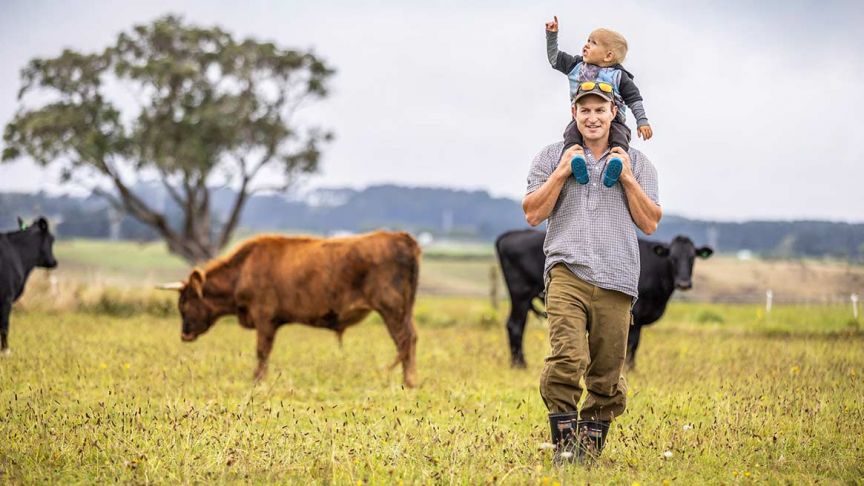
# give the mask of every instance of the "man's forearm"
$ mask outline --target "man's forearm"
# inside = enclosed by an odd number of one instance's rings
[[[525,214],[526,220],[531,226],[537,226],[548,218],[554,208],[564,184],[569,174],[556,170],[552,174],[540,188],[528,195],[523,200],[523,210]]]
[[[625,193],[631,218],[640,230],[647,235],[651,234],[655,231],[662,216],[662,209],[647,196],[635,178],[629,178],[625,180],[622,178],[621,183]]]

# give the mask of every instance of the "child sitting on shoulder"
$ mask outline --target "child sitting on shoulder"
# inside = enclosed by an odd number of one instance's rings
[[[639,90],[633,81],[633,75],[623,68],[621,64],[626,57],[628,46],[625,38],[620,34],[608,29],[600,28],[593,31],[589,36],[580,56],[573,56],[558,49],[558,20],[556,15],[553,21],[546,23],[547,56],[552,67],[568,76],[571,101],[581,84],[583,90],[591,90],[595,86],[587,83],[596,83],[602,91],[613,94],[617,108],[617,114],[610,127],[610,145],[628,151],[631,133],[625,122],[626,106],[631,109],[637,122],[637,131],[644,140],[650,139],[653,134],[646,115]],[[608,161],[603,180],[604,186],[611,187],[617,182],[623,167],[621,159],[613,157]],[[576,144],[583,145],[583,137],[572,119],[564,131],[564,151]],[[585,158],[578,154],[572,161],[573,175],[580,184],[586,184],[589,179]]]

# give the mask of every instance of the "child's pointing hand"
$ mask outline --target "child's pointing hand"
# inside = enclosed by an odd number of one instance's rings
[[[554,16],[554,20],[550,22],[546,22],[545,26],[547,31],[552,32],[558,32],[558,21],[557,16]]]

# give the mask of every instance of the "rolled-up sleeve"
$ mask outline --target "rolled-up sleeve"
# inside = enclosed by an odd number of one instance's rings
[[[527,181],[526,195],[535,191],[546,182],[556,167],[557,155],[561,150],[563,145],[562,143],[557,143],[546,147],[535,156],[528,174]]]
[[[643,191],[656,205],[660,206],[659,196],[658,179],[657,173],[655,168],[648,158],[640,152],[637,152],[635,158],[637,163],[633,164],[633,171],[636,178]],[[631,162],[634,158],[631,155]]]

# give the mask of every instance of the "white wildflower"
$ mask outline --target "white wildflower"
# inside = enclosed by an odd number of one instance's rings
[[[573,457],[573,453],[568,451],[567,451],[560,453],[560,457],[563,459],[569,459]]]
[[[692,430],[694,428],[692,424],[684,424],[682,428],[683,428],[684,431]]]
[[[544,449],[555,449],[555,445],[551,443],[546,442],[539,444],[539,449],[543,450]]]
[[[673,454],[672,451],[671,451],[668,450],[663,453],[663,457],[666,459],[668,459],[672,458]]]

